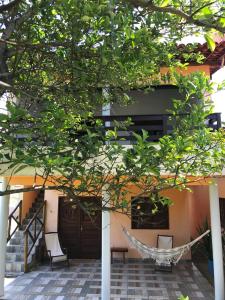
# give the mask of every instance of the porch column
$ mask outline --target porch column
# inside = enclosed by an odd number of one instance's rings
[[[101,262],[102,266],[101,291],[101,299],[104,300],[110,300],[110,283],[111,267],[110,238],[110,212],[106,210],[105,212],[103,209],[102,214],[102,251]],[[106,207],[108,206],[110,199],[109,195],[106,190],[102,190],[102,198],[103,206]]]
[[[4,280],[5,274],[6,254],[7,234],[8,223],[9,205],[9,195],[4,195],[6,196],[0,196],[0,297],[4,296]],[[0,191],[5,191],[7,187],[7,182],[6,178],[0,178]]]
[[[216,179],[213,179],[212,183],[209,186],[210,209],[211,223],[212,244],[213,252],[214,277],[214,286],[215,300],[224,300],[224,282],[223,259],[222,246],[221,231],[220,212],[219,201],[218,188]]]

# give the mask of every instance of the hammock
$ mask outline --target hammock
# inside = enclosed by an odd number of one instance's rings
[[[141,255],[144,258],[150,258],[154,260],[155,260],[156,264],[159,265],[164,265],[177,264],[181,257],[189,251],[191,247],[211,231],[209,230],[208,230],[194,240],[182,246],[177,247],[169,249],[160,249],[145,245],[134,237],[123,227],[123,231],[128,240],[129,244],[131,248],[135,248]]]

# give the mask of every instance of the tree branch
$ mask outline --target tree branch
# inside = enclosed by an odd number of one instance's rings
[[[221,33],[225,33],[225,27],[223,27],[217,24],[213,24],[212,20],[211,18],[209,23],[203,20],[199,20],[194,18],[193,13],[192,15],[188,15],[188,14],[176,8],[169,6],[162,7],[154,5],[151,1],[145,2],[147,1],[139,0],[125,0],[127,1],[131,4],[136,7],[140,6],[152,12],[156,12],[167,13],[178,16],[185,20],[186,20],[187,23],[192,24],[208,29],[214,29],[221,32]]]
[[[5,13],[3,12],[8,11],[10,10],[20,3],[21,2],[24,0],[15,0],[8,3],[9,4],[4,4],[0,6],[0,13]]]
[[[42,186],[36,186],[23,188],[12,190],[10,190],[0,191],[0,196],[9,195],[18,193],[34,191],[51,190],[64,190],[68,189],[63,185],[59,186],[46,186],[40,185]]]

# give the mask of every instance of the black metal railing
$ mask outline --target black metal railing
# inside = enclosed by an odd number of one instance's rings
[[[86,124],[88,129],[93,131],[97,130],[101,130],[104,135],[106,130],[114,130],[115,126],[117,127],[118,138],[123,144],[123,141],[127,141],[130,143],[134,142],[135,140],[133,133],[141,134],[142,130],[147,131],[149,136],[148,140],[150,141],[157,142],[162,136],[173,133],[174,123],[174,119],[171,114],[149,114],[147,115],[121,115],[99,116],[95,116],[95,118],[86,119],[82,124]],[[205,118],[206,125],[214,131],[221,128],[221,113],[212,113]],[[69,130],[71,139],[78,139],[85,135],[86,132],[85,129],[75,129],[71,127],[67,130]],[[96,119],[99,119],[103,121],[103,126],[99,128],[99,125],[96,126]],[[30,142],[30,136],[22,135],[16,137],[20,140],[24,140],[28,137]],[[181,114],[180,113],[179,117],[186,116],[189,114]],[[32,141],[38,140],[37,137],[33,136]],[[48,145],[55,141],[48,140]]]
[[[26,227],[24,231],[24,272],[28,272],[28,258],[34,246],[40,235],[44,232],[45,224],[45,217],[46,201],[44,201],[40,208],[37,211]]]
[[[130,122],[126,127],[122,128],[122,126],[118,130],[118,139],[132,142],[135,138],[133,133],[141,133],[142,130],[146,130],[149,135],[148,141],[158,141],[162,137],[167,134],[171,134],[173,130],[173,123],[171,120],[171,114],[156,114],[154,115],[135,115],[105,116],[101,116],[95,117],[107,123],[105,126],[105,130],[114,129],[116,123],[121,122],[126,122],[129,118]],[[218,130],[221,126],[221,113],[213,113],[208,115],[206,119],[206,125],[213,130]]]
[[[7,242],[11,239],[13,235],[19,227],[20,230],[22,223],[22,200],[21,200],[10,214],[8,217],[8,229]]]

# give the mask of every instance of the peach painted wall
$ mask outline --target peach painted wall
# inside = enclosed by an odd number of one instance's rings
[[[23,193],[22,211],[22,219],[24,219],[24,218],[28,212],[29,210],[32,206],[32,204],[35,200],[37,196],[37,192],[33,191],[31,192],[27,192]],[[28,187],[30,186],[24,186],[24,188]]]
[[[225,198],[225,179],[223,178],[219,178],[218,181],[219,195],[219,197],[224,198]]]
[[[193,196],[189,203],[191,222],[191,234],[192,236],[196,236],[196,227],[201,224],[205,219],[207,217],[210,223],[210,211],[209,194],[209,190],[208,186],[194,186],[196,187],[192,187],[193,192]],[[223,178],[218,178],[218,183],[219,197],[224,198],[225,198],[225,179]]]
[[[131,234],[144,243],[156,247],[157,234],[174,235],[174,246],[182,245],[190,240],[190,230],[188,214],[189,211],[188,206],[188,202],[189,192],[185,191],[181,192],[173,190],[171,190],[164,194],[172,199],[174,203],[169,209],[169,225],[170,225],[168,230],[157,230],[145,229],[143,230],[139,229],[131,230],[131,220],[126,216],[119,213],[111,213],[111,246],[116,247],[128,247],[129,249],[128,257],[132,258],[136,258],[140,257],[139,253],[134,249],[130,249],[127,241],[121,229],[121,225],[128,229]],[[185,259],[190,258],[190,254],[184,257]]]
[[[192,237],[195,237],[197,235],[196,228],[203,223],[207,216],[208,220],[210,220],[210,216],[209,197],[209,193],[208,186],[196,186],[191,188],[193,192],[192,195],[189,200],[190,214],[191,234]]]
[[[188,217],[189,209],[189,203],[188,201],[190,192],[185,191],[181,192],[173,190],[171,190],[164,194],[173,199],[174,203],[169,209],[169,216],[170,228],[167,230],[130,230],[131,226],[131,220],[126,216],[119,213],[111,213],[111,246],[121,246],[129,247],[126,239],[122,231],[121,225],[125,226],[135,237],[139,239],[143,242],[150,245],[155,246],[157,237],[158,234],[173,235],[174,237],[174,246],[178,246],[190,241],[190,232],[189,215]],[[58,199],[59,193],[56,191],[45,191],[45,199],[47,202],[46,227],[46,232],[51,231],[57,231],[58,225]],[[129,248],[128,256],[132,258],[136,258],[140,257],[137,251]],[[190,258],[190,255],[189,255],[184,258]],[[133,189],[132,197],[135,193]]]
[[[46,219],[45,232],[51,232],[58,231],[58,199],[59,195],[63,195],[56,191],[51,191],[47,190],[46,192],[45,190],[45,200],[47,201],[46,204]]]

